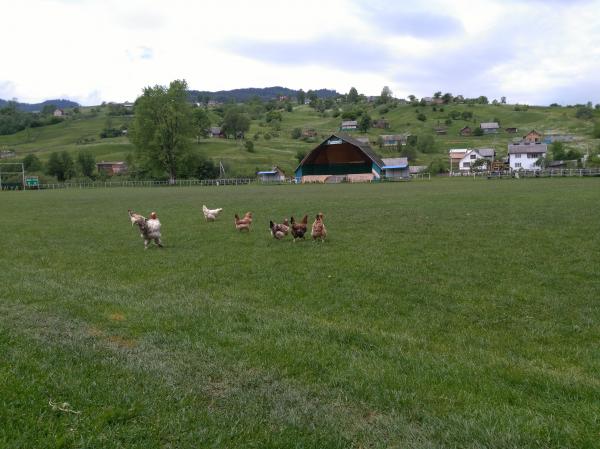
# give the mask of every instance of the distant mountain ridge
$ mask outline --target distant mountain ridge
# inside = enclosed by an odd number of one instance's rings
[[[244,102],[254,97],[260,98],[263,102],[275,99],[282,95],[294,99],[299,91],[279,86],[262,88],[245,88],[212,92],[208,91],[188,90],[188,98],[192,101],[199,101],[207,97],[211,100],[222,102],[227,102],[232,100],[236,102]],[[314,90],[318,98],[328,98],[337,96],[338,92],[334,90],[326,89]]]
[[[16,102],[17,109],[24,112],[32,112],[41,111],[47,105],[53,105],[60,109],[71,108],[81,106],[77,103],[69,100],[61,99],[55,99],[51,100],[47,100],[43,102],[33,104]],[[0,109],[8,105],[9,101],[0,99]]]

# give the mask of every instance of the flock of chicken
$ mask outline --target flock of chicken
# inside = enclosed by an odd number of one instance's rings
[[[271,220],[269,223],[269,227],[271,234],[275,239],[280,240],[291,234],[294,242],[298,239],[304,239],[307,231],[308,215],[305,215],[301,222],[296,222],[293,216],[288,219],[284,219],[282,223],[275,223]],[[318,213],[312,226],[311,233],[311,237],[316,241],[324,241],[327,235],[327,231],[323,220],[324,216],[323,213]],[[247,212],[241,219],[238,214],[234,214],[234,221],[236,229],[240,231],[249,231],[253,220],[252,212]],[[220,211],[223,209],[217,209],[213,210],[207,209],[203,206],[205,217],[208,222],[207,211],[214,217],[212,221],[219,214],[214,211]]]
[[[147,249],[149,244],[153,241],[159,247],[163,247],[161,239],[161,225],[155,212],[152,212],[148,218],[134,212],[131,209],[127,211],[132,225],[137,225],[140,231],[140,235],[144,242],[145,249]],[[278,240],[284,239],[287,235],[291,234],[294,242],[298,239],[304,239],[307,231],[308,217],[306,214],[300,222],[296,222],[293,216],[288,220],[284,219],[282,223],[276,223],[270,221],[269,226],[270,232],[273,237]],[[311,236],[314,241],[324,241],[327,235],[327,231],[323,221],[324,215],[322,213],[317,214],[311,230]],[[253,220],[252,212],[248,212],[241,218],[235,213],[235,228],[239,231],[249,231]],[[206,221],[215,221],[223,209],[209,209],[203,204],[203,213]]]

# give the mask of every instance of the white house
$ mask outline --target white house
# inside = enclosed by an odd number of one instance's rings
[[[450,170],[453,171],[459,167],[459,164],[462,159],[469,150],[467,149],[450,149],[448,153],[449,154]]]
[[[488,169],[493,161],[495,156],[495,150],[488,148],[483,148],[477,149],[468,150],[460,160],[459,165],[459,171],[470,171],[473,163],[479,159],[483,159],[487,161],[487,163],[484,169]]]
[[[519,142],[521,143],[509,144],[508,147],[508,153],[510,169],[513,170],[539,170],[542,168],[535,163],[542,157],[546,158],[547,153],[547,144],[541,143]]]
[[[343,130],[356,130],[358,126],[358,122],[354,120],[350,120],[346,121],[342,121],[340,129]]]

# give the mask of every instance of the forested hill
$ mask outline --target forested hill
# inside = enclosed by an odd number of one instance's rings
[[[190,90],[189,95],[190,100],[200,102],[206,99],[222,102],[228,102],[232,100],[235,102],[245,102],[254,97],[258,97],[263,101],[267,101],[275,99],[282,95],[292,98],[296,97],[298,90],[278,86],[263,88],[245,88],[226,91],[215,91],[217,92]],[[330,98],[339,95],[335,90],[325,89],[313,90],[318,98]]]
[[[21,111],[26,112],[34,112],[43,110],[44,106],[49,105],[53,105],[57,108],[63,109],[68,108],[73,108],[79,106],[79,104],[75,102],[69,100],[61,99],[55,99],[51,100],[47,100],[43,102],[33,104],[16,102],[16,108]],[[5,107],[10,103],[6,100],[0,99],[0,109]]]

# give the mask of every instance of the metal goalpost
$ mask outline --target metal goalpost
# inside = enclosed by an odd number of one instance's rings
[[[25,190],[25,172],[23,163],[0,163],[0,191],[4,189],[5,186],[12,186],[16,183],[13,182],[7,183],[7,179],[16,177],[21,179],[20,184],[22,189]]]

